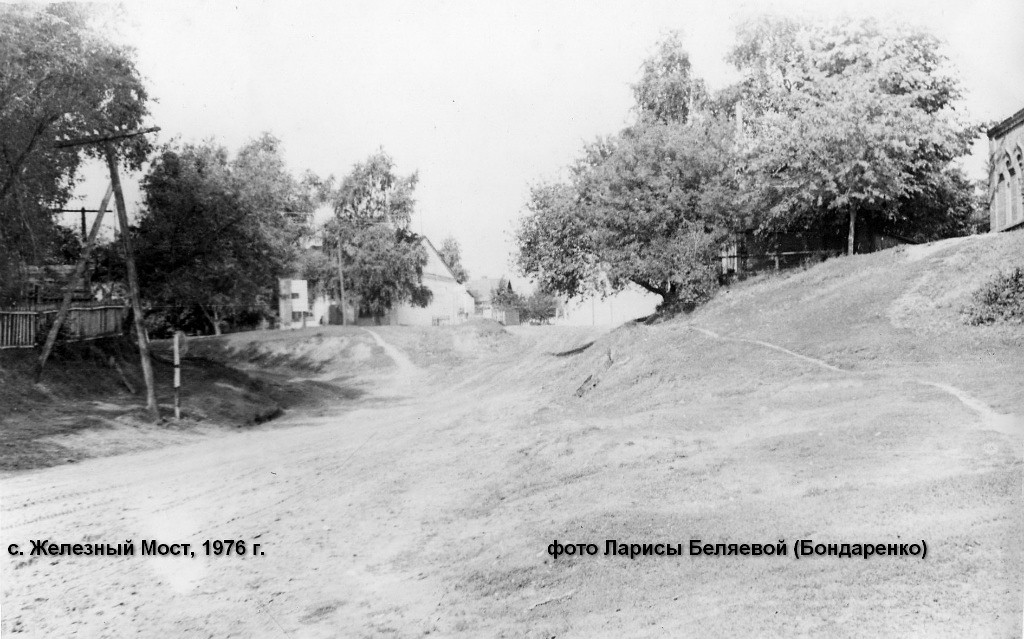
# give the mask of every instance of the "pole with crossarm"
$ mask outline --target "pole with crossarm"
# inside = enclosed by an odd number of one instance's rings
[[[132,250],[126,208],[117,165],[117,155],[114,142],[158,131],[160,127],[151,127],[144,129],[115,128],[113,131],[105,132],[94,131],[92,135],[72,139],[68,138],[59,139],[54,143],[54,148],[66,148],[78,146],[97,145],[103,148],[110,176],[121,233],[122,245],[125,255],[128,284],[141,363],[147,394],[147,411],[153,421],[159,421],[159,411],[155,395],[154,378],[147,337],[143,321],[143,315],[135,262]]]

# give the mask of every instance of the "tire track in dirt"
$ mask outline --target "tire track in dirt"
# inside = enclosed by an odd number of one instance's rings
[[[903,383],[913,383],[938,389],[953,397],[980,417],[984,428],[1019,438],[1024,435],[1021,420],[1014,415],[998,413],[993,408],[964,390],[948,384],[917,378],[896,378],[891,381]],[[823,368],[830,371],[852,376],[863,377],[866,372],[843,369],[816,358],[799,353],[769,342],[754,339],[724,336],[711,330],[693,325],[686,325],[687,328],[716,340],[746,343],[777,351]],[[872,371],[877,374],[884,374],[884,371]]]
[[[395,364],[397,368],[397,382],[407,382],[423,372],[408,357],[397,348],[387,342],[376,332],[365,327],[364,330],[369,333],[376,343]]]

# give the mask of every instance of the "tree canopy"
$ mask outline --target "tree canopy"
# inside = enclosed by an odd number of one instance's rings
[[[167,145],[155,159],[143,181],[144,211],[139,224],[137,245],[140,285],[146,298],[164,311],[170,323],[176,326],[196,310],[218,334],[223,320],[242,314],[271,314],[278,278],[291,274],[302,227],[285,214],[303,202],[299,183],[286,171],[278,139],[265,133],[242,147],[232,161],[226,149],[215,143]]]
[[[693,72],[678,35],[668,36],[642,65],[640,81],[634,86],[636,122],[618,133],[588,144],[569,169],[569,180],[533,186],[517,234],[519,268],[547,290],[571,296],[589,292],[614,292],[632,283],[663,297],[662,309],[689,309],[710,297],[717,286],[719,249],[752,221],[758,234],[813,232],[831,242],[845,240],[852,253],[858,221],[876,230],[918,241],[965,233],[973,206],[972,187],[952,161],[966,154],[978,131],[956,108],[962,92],[937,39],[923,31],[869,21],[824,24],[764,17],[742,26],[729,58],[742,74],[741,82],[711,96]]]
[[[422,307],[430,303],[431,290],[422,284],[422,274],[428,258],[420,237],[410,230],[411,218],[415,206],[414,191],[418,178],[416,173],[405,176],[397,175],[393,159],[382,150],[357,165],[344,178],[333,196],[335,216],[324,228],[324,247],[330,257],[336,260],[339,250],[346,294],[355,297],[361,314],[379,317],[399,303],[408,302]],[[332,273],[328,270],[320,276],[334,287],[338,287],[337,269]]]
[[[925,32],[904,26],[884,26],[872,20],[824,26],[790,19],[762,18],[742,28],[730,58],[744,76],[742,88],[750,108],[748,186],[763,228],[848,227],[847,251],[853,252],[857,219],[879,228],[920,239],[933,239],[965,228],[971,211],[970,188],[965,176],[950,162],[966,154],[979,129],[966,123],[955,107],[962,92],[937,39]]]
[[[691,76],[688,58],[675,35],[663,42],[654,56],[645,62],[640,83],[635,87],[638,115],[636,123],[615,135],[588,144],[571,168],[569,182],[534,186],[517,235],[519,268],[547,290],[571,296],[589,292],[616,291],[632,283],[661,296],[666,307],[691,307],[707,298],[715,285],[714,248],[727,227],[726,218],[738,200],[733,164],[735,160],[732,125],[705,108],[704,84]]]
[[[60,208],[70,199],[82,158],[103,152],[95,147],[59,149],[53,147],[58,136],[78,137],[97,130],[139,126],[148,113],[148,93],[136,69],[133,50],[110,43],[94,24],[94,6],[66,3],[45,5],[23,4],[0,5],[0,159],[0,297],[15,294],[24,264],[42,264],[55,257],[55,247],[59,237],[50,207]],[[138,168],[149,150],[148,142],[141,136],[119,144],[120,155],[129,167]]]

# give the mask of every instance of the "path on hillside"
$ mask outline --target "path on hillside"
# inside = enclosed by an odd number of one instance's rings
[[[414,364],[407,354],[402,352],[390,344],[388,344],[380,334],[367,328],[361,329],[370,334],[391,360],[398,369],[398,378],[402,380],[414,377],[422,372],[419,367]]]
[[[990,406],[964,390],[953,385],[917,378],[895,378],[894,382],[909,382],[936,388],[953,397],[979,415],[984,428],[1017,437],[1024,435],[1024,424],[1018,416],[998,413]],[[822,360],[805,355],[763,340],[725,336],[709,329],[690,324],[687,328],[717,340],[746,343],[777,351],[831,371],[853,376],[863,376],[867,374],[885,374],[885,370],[856,371],[840,368]]]

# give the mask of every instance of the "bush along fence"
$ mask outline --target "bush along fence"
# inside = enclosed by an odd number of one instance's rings
[[[59,339],[63,341],[82,341],[123,334],[123,326],[127,313],[127,307],[116,305],[92,306],[71,306],[60,332]],[[31,348],[41,345],[58,312],[54,309],[0,311],[0,349],[17,348]]]

